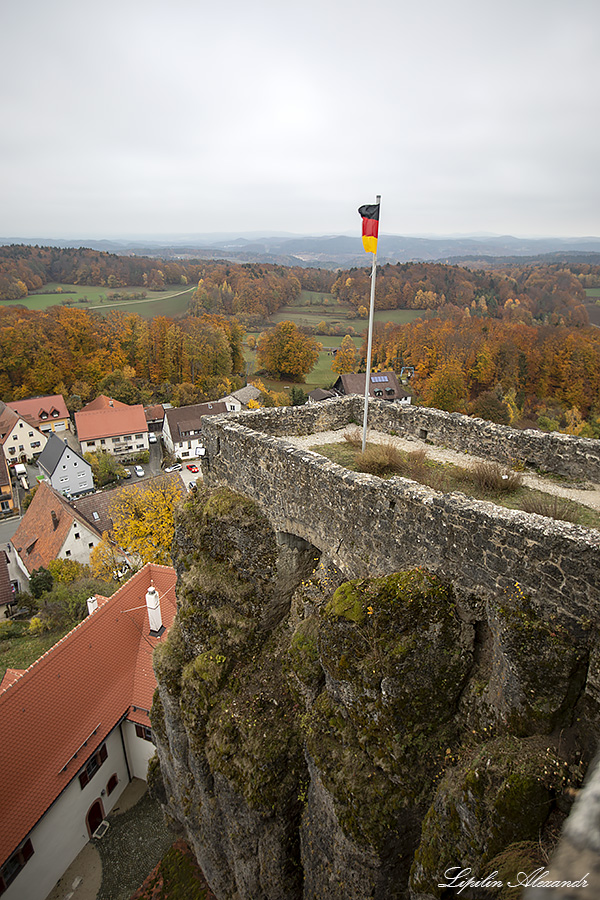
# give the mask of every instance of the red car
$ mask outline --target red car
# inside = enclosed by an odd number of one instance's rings
[[[196,465],[192,464],[188,464],[187,467],[188,470],[193,473],[198,473],[199,469]]]

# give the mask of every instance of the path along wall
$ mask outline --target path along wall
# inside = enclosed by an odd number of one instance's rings
[[[362,418],[362,398],[347,398],[307,407],[264,410],[204,419],[202,428],[207,455],[203,462],[203,476],[209,485],[222,484],[255,498],[276,529],[301,537],[329,555],[334,563],[350,577],[384,574],[422,565],[453,583],[458,592],[484,597],[514,589],[516,581],[523,591],[535,598],[537,608],[569,617],[596,617],[600,612],[600,532],[470,499],[460,493],[442,494],[398,476],[388,480],[349,471],[315,453],[294,448],[283,435],[316,433],[339,428]],[[583,460],[588,458],[595,477],[600,442],[555,435],[541,435],[551,446],[545,452],[535,436],[460,416],[425,410],[393,407],[381,401],[372,403],[370,422],[372,428],[407,435],[426,428],[428,439],[455,447],[449,436],[460,435],[459,448],[496,458],[523,458],[522,448],[531,446],[526,458],[531,461],[537,446],[535,465],[555,471],[572,464],[583,477]],[[523,436],[517,453],[512,434]]]

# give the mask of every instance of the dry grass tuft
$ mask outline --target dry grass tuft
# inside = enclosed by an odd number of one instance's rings
[[[569,500],[555,495],[541,494],[533,494],[525,497],[521,503],[522,509],[526,512],[576,524],[581,521],[581,511]]]
[[[467,471],[466,480],[470,481],[476,488],[484,494],[500,494],[512,493],[522,486],[522,474],[509,469],[494,462],[480,462]]]
[[[357,457],[357,470],[363,472],[381,477],[390,476],[396,474],[405,474],[407,467],[405,456],[392,442],[368,445],[363,453],[359,453]]]

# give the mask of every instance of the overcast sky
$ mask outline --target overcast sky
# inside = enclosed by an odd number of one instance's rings
[[[0,236],[105,237],[226,232],[359,233],[357,207],[382,195],[381,233],[408,234],[493,233],[523,235],[600,235],[600,0],[308,0],[294,5],[281,0],[109,0],[94,4],[81,0],[4,0],[0,14],[0,54],[3,84],[0,93]]]

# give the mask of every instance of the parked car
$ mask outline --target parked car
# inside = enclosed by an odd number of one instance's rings
[[[157,443],[157,437],[155,434],[151,433],[149,435],[149,443]]]
[[[170,473],[175,471],[179,471],[182,469],[182,465],[180,463],[176,463],[172,465],[167,467],[163,470],[167,473]]]
[[[193,464],[188,464],[187,467],[188,470],[193,473],[198,473],[199,469],[197,465]]]
[[[139,465],[135,465],[135,472],[136,476],[141,477],[139,478],[144,477],[145,473],[143,468]]]
[[[123,467],[122,472],[121,470],[120,477],[123,479],[127,479],[131,478],[131,471],[129,468]]]

